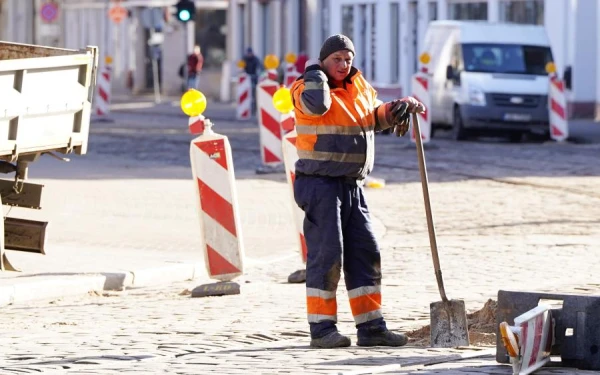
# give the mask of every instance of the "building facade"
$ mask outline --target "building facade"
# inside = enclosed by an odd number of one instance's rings
[[[112,58],[112,90],[114,95],[152,92],[154,85],[153,58],[158,62],[158,80],[161,92],[166,95],[181,95],[185,81],[177,73],[196,43],[201,45],[206,60],[200,83],[201,89],[210,97],[219,97],[223,63],[226,59],[226,25],[228,1],[224,0],[196,0],[196,18],[184,25],[174,17],[174,0],[0,0],[0,40],[77,49],[92,45],[99,46],[102,66],[106,57]],[[127,9],[128,14],[121,22],[115,23],[109,16],[109,9],[116,4]],[[49,20],[42,16],[42,7],[49,2],[55,4],[58,10],[56,18]],[[158,44],[149,45],[151,40]]]
[[[433,20],[453,19],[527,23],[545,25],[559,74],[569,67],[572,72],[572,88],[567,92],[571,115],[590,117],[595,111],[600,115],[600,0],[195,0],[197,11],[195,19],[187,24],[179,23],[172,14],[176,0],[0,0],[0,40],[80,49],[88,45],[99,45],[102,56],[110,56],[113,60],[113,92],[122,94],[151,92],[154,84],[152,62],[155,57],[159,67],[158,81],[164,95],[177,95],[182,92],[183,80],[178,74],[180,67],[196,42],[201,45],[207,64],[201,78],[200,87],[208,96],[226,101],[232,99],[232,84],[236,69],[235,65],[247,47],[252,47],[260,58],[272,53],[282,57],[287,53],[304,51],[311,57],[317,57],[322,41],[333,33],[345,33],[353,39],[357,52],[355,63],[374,84],[384,97],[406,95],[409,90],[411,76],[415,71],[428,23]],[[115,2],[128,9],[128,16],[118,24],[109,19],[108,10]],[[52,21],[44,18],[40,10],[47,3],[55,3],[60,11]],[[158,48],[147,45],[151,39],[158,43]]]
[[[230,0],[229,5],[229,43],[228,54],[232,63],[240,58],[245,46],[252,46],[260,57],[270,52],[280,56],[288,52],[306,51],[312,57],[317,56],[322,41],[328,36],[335,33],[344,33],[353,39],[357,53],[355,64],[375,85],[382,94],[389,96],[406,95],[409,91],[411,77],[417,68],[417,64],[428,23],[433,20],[486,20],[490,22],[512,22],[545,25],[558,71],[561,75],[569,67],[572,72],[572,87],[567,93],[571,116],[591,117],[596,108],[600,111],[600,0]]]

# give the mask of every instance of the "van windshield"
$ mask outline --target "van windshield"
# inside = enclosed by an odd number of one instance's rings
[[[462,48],[464,67],[465,70],[471,72],[485,72],[536,75],[547,75],[545,68],[547,63],[552,61],[551,51],[549,47],[532,46],[509,44],[463,44]]]

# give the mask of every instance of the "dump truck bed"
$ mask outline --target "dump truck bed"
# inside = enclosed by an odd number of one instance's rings
[[[98,62],[98,51],[96,47],[89,47],[83,50],[73,50],[12,43],[0,42],[0,160],[15,161],[22,155],[56,151],[63,153],[74,152],[78,154],[86,154],[92,103],[95,87]]]

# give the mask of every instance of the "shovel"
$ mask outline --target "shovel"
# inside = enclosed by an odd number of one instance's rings
[[[424,151],[419,123],[418,114],[412,113],[412,119],[415,136],[417,152],[422,186],[430,244],[436,279],[442,301],[430,303],[431,339],[431,346],[445,348],[463,346],[469,346],[468,326],[464,301],[460,300],[449,300],[446,295],[443,282],[438,253],[428,187],[428,179],[427,175]]]

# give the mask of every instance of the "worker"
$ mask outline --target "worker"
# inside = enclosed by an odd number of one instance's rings
[[[321,48],[318,60],[307,60],[305,74],[295,82],[291,89],[296,121],[297,138],[296,143],[299,159],[295,165],[296,175],[294,186],[295,201],[305,213],[304,231],[308,252],[306,271],[307,310],[311,336],[310,346],[321,348],[348,347],[352,340],[338,332],[336,291],[343,267],[348,295],[356,326],[359,346],[402,346],[408,342],[406,335],[389,331],[381,311],[381,275],[380,254],[363,192],[363,182],[374,166],[374,132],[392,128],[397,135],[403,135],[408,131],[410,113],[424,111],[424,106],[414,98],[408,97],[384,103],[377,99],[375,90],[352,64],[355,54],[353,43],[347,36],[337,34],[326,39]]]

